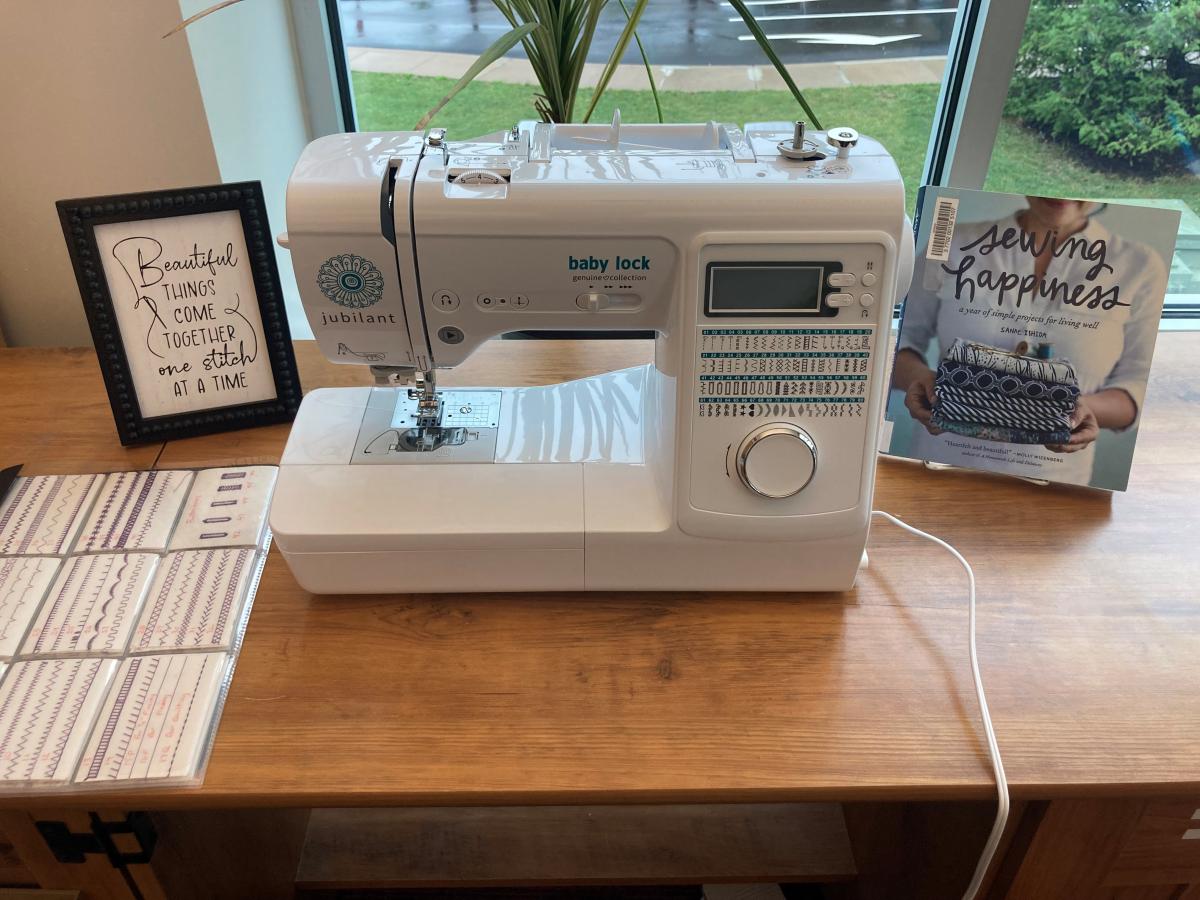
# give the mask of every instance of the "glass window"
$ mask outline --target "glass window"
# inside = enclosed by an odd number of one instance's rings
[[[919,185],[957,6],[953,0],[862,0],[833,4],[795,0],[751,0],[747,3],[824,126],[848,125],[883,141],[899,163],[911,198]],[[359,130],[408,130],[439,101],[482,51],[511,27],[491,0],[338,0],[341,31],[345,42]],[[638,31],[658,89],[664,122],[793,120],[798,117],[797,105],[731,5],[718,0],[649,0]],[[462,138],[508,128],[521,119],[537,119],[533,100],[538,89],[524,52],[519,46],[485,72],[437,115],[433,123]],[[656,108],[640,53],[633,44],[591,120],[607,121],[618,107],[625,122],[656,121]],[[604,9],[589,55],[574,119],[581,120],[596,80],[626,20],[620,4],[614,0]]]
[[[1200,308],[1200,163],[1195,152],[1200,143],[1200,6],[1193,0],[1032,0],[984,187],[990,190],[1140,203],[1177,209],[1183,214],[1169,280],[1167,306]]]

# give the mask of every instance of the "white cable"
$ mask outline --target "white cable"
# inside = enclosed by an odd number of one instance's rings
[[[871,515],[881,517],[904,530],[935,543],[949,552],[962,566],[967,573],[969,586],[969,653],[972,675],[985,732],[988,753],[994,774],[998,798],[998,805],[995,820],[978,862],[972,879],[964,895],[964,900],[974,900],[978,893],[985,875],[995,854],[1008,819],[1010,803],[1007,781],[989,710],[978,662],[976,642],[976,592],[974,575],[971,566],[958,550],[945,541],[910,525],[891,514],[880,510],[873,510]]]

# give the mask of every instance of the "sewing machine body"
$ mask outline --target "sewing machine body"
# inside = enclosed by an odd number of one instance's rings
[[[417,134],[356,134],[321,139],[305,150],[288,187],[288,239],[307,315],[329,359],[425,373],[459,364],[484,341],[511,331],[655,331],[654,364],[545,387],[428,390],[423,394],[392,386],[317,390],[306,396],[285,451],[271,517],[277,543],[302,586],[319,593],[616,589],[839,590],[852,586],[866,540],[892,308],[911,271],[911,239],[900,176],[883,147],[864,137],[850,157],[798,161],[779,154],[791,126],[536,126],[475,141],[430,146]],[[507,342],[514,355],[529,345]]]

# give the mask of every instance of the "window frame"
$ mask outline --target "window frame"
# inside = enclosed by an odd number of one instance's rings
[[[356,112],[346,49],[337,8],[337,0],[298,0],[290,5],[298,71],[306,103],[310,135],[313,139],[330,134],[357,131]]]

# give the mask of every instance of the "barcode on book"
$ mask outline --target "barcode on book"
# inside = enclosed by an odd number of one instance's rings
[[[926,257],[932,260],[947,261],[949,258],[959,199],[951,197],[941,197],[936,200],[935,211]]]

